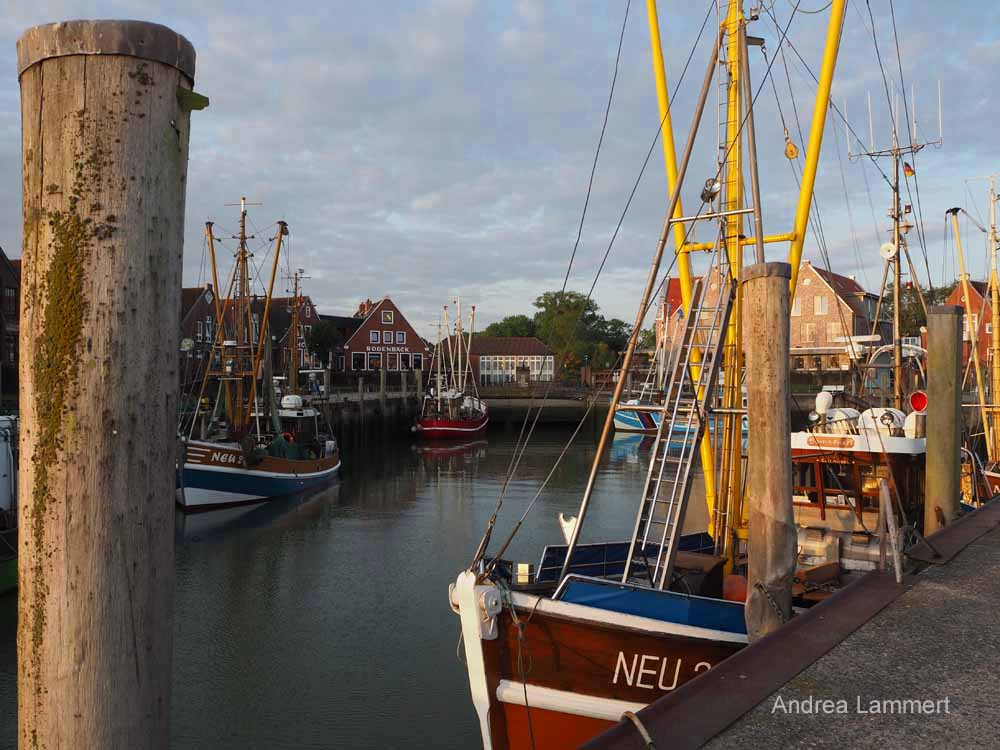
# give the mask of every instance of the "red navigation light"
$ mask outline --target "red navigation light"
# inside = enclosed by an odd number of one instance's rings
[[[918,390],[911,393],[909,397],[909,403],[912,410],[916,412],[924,412],[926,409],[928,404],[928,400],[926,392]]]

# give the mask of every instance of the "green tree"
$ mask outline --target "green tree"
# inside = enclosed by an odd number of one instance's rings
[[[607,320],[600,316],[596,327],[594,333],[599,341],[605,343],[609,349],[617,353],[623,351],[626,347],[632,332],[632,326],[624,321],[614,318]]]
[[[534,305],[537,309],[534,319],[536,335],[554,350],[557,361],[571,372],[586,363],[602,368],[614,366],[620,353],[627,345],[632,329],[631,325],[617,318],[607,319],[599,313],[599,307],[594,301],[577,292],[546,292],[536,299]]]
[[[338,348],[344,343],[339,330],[332,321],[323,320],[315,324],[306,336],[306,344],[310,352],[317,354],[324,367],[328,366],[331,351]]]
[[[900,290],[900,336],[919,336],[921,327],[926,326],[926,316],[917,289],[907,282]],[[945,285],[922,291],[927,307],[942,304],[959,283],[955,281]],[[894,305],[893,285],[890,281],[886,286],[882,304],[882,312],[881,316],[883,320],[892,321]]]
[[[534,320],[526,315],[521,314],[507,316],[501,320],[491,324],[484,329],[483,335],[487,336],[508,337],[532,337],[536,335],[536,328]]]
[[[535,300],[534,305],[538,310],[534,317],[536,335],[554,351],[557,365],[572,370],[578,369],[588,357],[592,356],[591,338],[588,334],[599,319],[596,302],[577,292],[566,292],[550,291],[542,294]]]
[[[637,343],[637,347],[641,349],[653,349],[656,345],[656,339],[655,330],[651,328],[647,329],[644,329],[640,332]]]

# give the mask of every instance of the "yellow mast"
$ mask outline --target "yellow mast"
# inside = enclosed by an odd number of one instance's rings
[[[984,380],[982,375],[978,353],[979,338],[977,328],[973,322],[969,281],[965,266],[957,216],[959,209],[955,208],[949,210],[952,220],[959,265],[965,311],[964,315],[970,350],[975,372],[978,396],[982,411],[988,458],[992,463],[996,458],[994,439],[995,427],[992,411],[987,405]]]
[[[742,217],[735,213],[743,208],[743,152],[742,148],[743,100],[741,29],[745,21],[741,0],[730,0],[723,28],[726,40],[725,74],[726,98],[724,164],[722,168],[722,212],[734,212],[724,219],[723,238],[730,275],[739,280],[742,265],[742,247],[740,242],[743,226]],[[719,494],[731,526],[735,521],[732,511],[742,506],[742,438],[741,421],[737,415],[727,411],[722,419],[721,451],[719,473]],[[743,356],[742,349],[741,294],[737,294],[730,319],[723,359],[723,382],[722,405],[725,410],[741,409]],[[720,273],[726,271],[720,262]],[[722,542],[728,548],[728,538]]]
[[[670,110],[670,102],[659,30],[656,0],[647,0],[647,13],[654,75],[661,126],[661,140],[667,180],[668,198],[673,193],[677,181],[678,171]],[[685,225],[678,221],[673,226],[679,280],[684,314],[690,314],[692,303],[693,283],[689,256],[684,247]],[[714,518],[716,513],[715,461],[710,431],[706,431],[701,440],[700,455],[703,472],[706,505],[709,519]],[[678,219],[683,216],[682,201],[678,199],[673,216]],[[696,350],[692,352],[693,362],[701,361],[700,351]],[[698,372],[692,372],[692,378],[697,379]]]

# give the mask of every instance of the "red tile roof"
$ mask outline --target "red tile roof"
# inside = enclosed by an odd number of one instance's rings
[[[549,356],[554,354],[549,347],[536,337],[502,337],[473,335],[471,353],[478,356],[502,355],[513,356]]]

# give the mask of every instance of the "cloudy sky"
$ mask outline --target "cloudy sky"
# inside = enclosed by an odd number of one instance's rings
[[[227,230],[236,226],[236,209],[223,206],[245,195],[255,203],[250,220],[262,230],[280,217],[291,225],[291,263],[311,275],[306,288],[322,311],[348,313],[365,297],[392,296],[424,334],[442,304],[458,294],[478,305],[480,326],[510,313],[530,312],[534,297],[561,284],[577,231],[608,96],[626,1],[573,2],[445,0],[305,3],[176,1],[170,11],[149,0],[81,2],[9,1],[0,25],[3,75],[0,84],[0,243],[10,256],[20,256],[20,129],[14,41],[30,25],[74,18],[131,18],[162,22],[190,39],[197,51],[196,89],[211,98],[210,108],[193,114],[185,255],[185,283],[204,282],[202,224],[210,218]],[[1000,61],[1000,5],[979,0],[940,3],[894,0],[907,105],[914,86],[919,138],[937,138],[937,86],[943,87],[944,147],[928,147],[915,158],[926,240],[933,282],[954,274],[954,262],[943,234],[943,210],[955,204],[986,213],[985,186],[964,179],[1000,170],[995,133],[998,112],[992,92],[993,72]],[[588,290],[658,127],[644,1],[631,1],[614,98],[569,288]],[[843,124],[830,116],[817,187],[819,214],[832,267],[876,289],[882,273],[877,247],[885,239],[890,192],[872,163],[848,158]],[[667,200],[662,157],[657,145],[596,288],[595,297],[604,313],[632,320]],[[867,93],[872,92],[876,146],[890,144],[890,117],[866,2],[851,0],[833,95],[856,131],[868,140]],[[674,109],[676,138],[683,143],[707,60],[714,13],[707,0],[660,0],[660,20],[670,85],[674,89],[706,13],[713,19],[677,92]],[[757,106],[765,231],[788,231],[797,194],[772,85],[766,80]],[[766,58],[754,49],[751,76],[759,87],[769,62],[791,139],[804,151],[795,116],[807,139],[815,86],[791,48],[779,55],[780,33],[764,12],[748,33],[765,38]],[[695,209],[700,185],[715,171],[717,100],[713,92],[683,201]],[[818,73],[827,13],[797,12],[787,38]],[[901,88],[888,0],[870,0],[876,35],[890,86]],[[970,224],[966,240],[974,273],[984,267],[985,243]],[[781,28],[789,21],[795,0],[773,0],[771,7]],[[806,245],[806,257],[824,262],[814,232]],[[801,0],[800,11],[821,10],[825,0]],[[923,276],[924,257],[913,233],[913,255]],[[769,258],[783,257],[785,247],[772,246]],[[708,240],[712,229],[704,225],[695,236]]]

